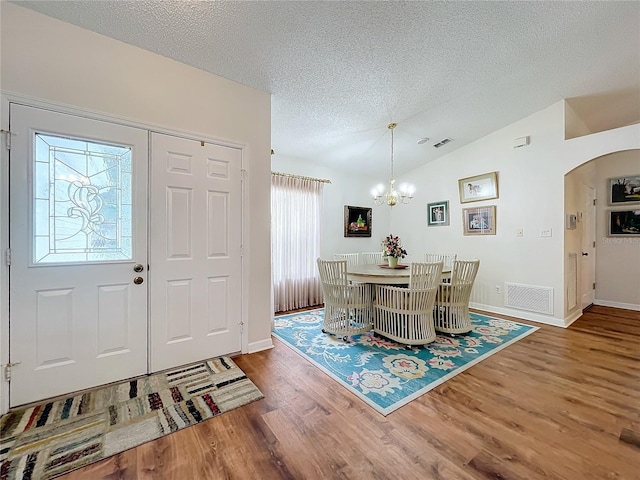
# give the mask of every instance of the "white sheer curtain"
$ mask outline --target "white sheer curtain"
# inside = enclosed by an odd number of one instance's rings
[[[322,303],[321,287],[316,260],[320,255],[320,232],[323,182],[311,179],[272,174],[271,203],[272,232],[271,236],[272,254],[271,258],[273,279],[274,307],[275,312],[283,311],[316,305]]]

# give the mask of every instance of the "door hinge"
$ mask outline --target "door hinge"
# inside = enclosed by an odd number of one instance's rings
[[[244,180],[246,179],[248,174],[246,169],[241,169],[241,179]]]
[[[595,249],[596,245],[596,243],[597,242],[593,241],[592,245]]]
[[[592,285],[592,288],[595,289],[596,288],[596,284],[595,281]]]
[[[245,325],[243,321],[242,320],[239,322],[240,328],[240,333],[243,333],[244,328],[244,324]]]
[[[242,244],[240,247],[240,256],[243,257],[244,255],[244,247]]]
[[[7,150],[10,150],[11,148],[11,140],[12,132],[10,131],[4,130],[0,130],[0,132],[6,134],[6,146]]]
[[[593,205],[595,206],[597,204],[597,200],[595,199],[593,199]]]
[[[7,364],[4,365],[4,376],[6,381],[9,382],[11,381],[12,371],[12,367],[20,364],[22,362],[18,361],[15,361],[17,362],[11,362]]]
[[[9,248],[7,248],[5,253],[5,257],[6,265],[11,265],[11,249]]]

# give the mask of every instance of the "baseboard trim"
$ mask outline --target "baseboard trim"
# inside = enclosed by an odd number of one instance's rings
[[[247,352],[248,354],[255,353],[273,348],[275,347],[272,341],[271,336],[267,339],[256,342],[252,342],[248,344]]]
[[[599,300],[594,300],[594,305],[611,307],[636,311],[640,311],[640,305],[618,302],[614,302],[603,300]]]
[[[577,320],[583,315],[583,311],[579,310],[577,311],[565,318],[565,328],[568,327]]]
[[[515,317],[548,325],[559,327],[566,328],[565,320],[552,317],[548,317],[533,313],[510,308],[498,307],[491,305],[487,305],[478,303],[470,302],[470,308],[481,310],[492,313],[496,313]]]

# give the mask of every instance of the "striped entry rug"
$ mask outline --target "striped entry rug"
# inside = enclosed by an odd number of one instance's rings
[[[200,363],[96,389],[77,395],[10,411],[0,419],[0,480],[26,480],[49,479],[213,417],[262,398],[262,394],[229,357],[220,357]]]

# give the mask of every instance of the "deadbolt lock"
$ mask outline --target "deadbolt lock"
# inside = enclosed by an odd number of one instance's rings
[[[134,284],[138,285],[142,284],[144,280],[143,278],[138,276],[139,277],[135,277],[133,281],[134,283]]]
[[[135,264],[133,268],[134,272],[142,272],[144,269],[143,265],[141,264]]]

